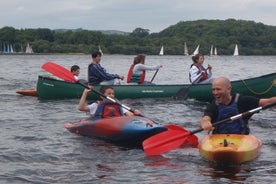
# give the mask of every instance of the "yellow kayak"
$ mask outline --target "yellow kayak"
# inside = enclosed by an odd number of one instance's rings
[[[254,159],[258,156],[259,150],[261,149],[262,143],[258,138],[252,135],[227,134],[215,134],[209,135],[204,137],[199,143],[198,148],[199,146],[199,151],[201,156],[206,159],[218,163],[228,163],[239,164],[245,162],[250,161]]]

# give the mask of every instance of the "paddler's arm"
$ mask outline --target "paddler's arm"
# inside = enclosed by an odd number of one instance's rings
[[[86,100],[88,95],[93,88],[93,86],[89,86],[89,89],[85,88],[84,90],[81,98],[78,105],[78,110],[80,111],[89,112],[90,110],[88,106],[86,104]]]
[[[124,114],[127,116],[132,116],[136,115],[137,116],[141,115],[141,114],[140,110],[136,109],[134,111],[134,113],[133,113],[129,111],[128,111]]]
[[[200,122],[201,128],[207,131],[211,131],[214,130],[214,126],[213,128],[211,121],[211,117],[209,116],[203,116],[203,117]]]

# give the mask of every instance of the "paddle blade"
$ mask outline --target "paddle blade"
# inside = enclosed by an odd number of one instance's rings
[[[53,74],[54,75],[64,80],[64,81],[71,82],[77,82],[77,81],[72,73],[67,69],[62,66],[59,65],[52,62],[46,62],[46,63],[42,65],[42,68],[46,71]]]
[[[143,148],[145,152],[146,155],[158,155],[179,147],[184,144],[192,144],[194,148],[198,143],[197,138],[195,135],[190,135],[190,133],[186,130],[181,127],[179,127],[175,125],[170,125],[166,127],[168,128],[168,130],[164,132],[162,132],[149,138],[144,141],[143,142]]]

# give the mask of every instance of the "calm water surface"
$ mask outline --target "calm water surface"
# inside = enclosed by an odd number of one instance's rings
[[[198,149],[187,148],[177,149],[160,156],[146,157],[141,149],[132,149],[116,146],[98,139],[84,137],[69,133],[63,126],[66,122],[76,121],[85,118],[85,114],[77,111],[78,99],[41,101],[34,97],[28,97],[19,95],[14,92],[20,89],[30,89],[35,88],[38,75],[47,74],[41,69],[41,65],[47,61],[53,61],[68,68],[75,63],[81,66],[81,78],[87,79],[87,66],[91,59],[90,55],[53,55],[7,56],[0,55],[1,72],[0,77],[0,111],[1,115],[0,132],[1,136],[0,143],[0,183],[131,183],[274,183],[276,179],[276,166],[275,109],[266,110],[253,116],[251,123],[252,134],[258,136],[263,142],[263,146],[258,158],[251,162],[239,165],[221,167],[204,160],[199,156]],[[162,124],[171,123],[178,124],[189,130],[197,129],[201,115],[206,104],[191,99],[177,101],[170,98],[166,99],[138,99],[134,100],[126,99],[122,102],[140,110],[144,115]],[[227,76],[233,80],[247,78],[275,72],[276,57],[252,56],[227,57],[219,56],[217,57],[205,57],[205,65],[209,64],[213,66],[214,76]],[[164,64],[153,81],[159,84],[180,83],[188,83],[188,70],[191,63],[191,58],[182,56],[147,56],[146,64]],[[129,66],[132,62],[133,56],[109,56],[103,55],[101,64],[109,71],[126,76]],[[148,72],[147,77],[149,81],[155,72]],[[196,135],[201,139],[207,132],[201,132]]]

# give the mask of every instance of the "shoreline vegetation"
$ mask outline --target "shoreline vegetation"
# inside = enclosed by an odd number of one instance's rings
[[[79,29],[72,30],[62,29],[51,30],[47,28],[29,29],[16,29],[12,27],[6,27],[0,28],[0,55],[7,54],[89,54],[93,51],[101,48],[104,54],[111,55],[115,54],[126,55],[134,55],[138,53],[143,53],[149,55],[158,55],[161,47],[164,46],[164,55],[184,55],[184,44],[187,48],[190,56],[198,45],[200,45],[199,52],[205,55],[210,55],[210,48],[215,46],[218,55],[233,55],[234,49],[237,43],[240,55],[276,55],[276,26],[265,25],[262,23],[257,23],[252,21],[230,19],[226,20],[208,20],[186,21],[181,21],[157,33],[150,33],[150,30],[142,28],[136,28],[130,33],[112,30],[108,31],[98,31]],[[26,53],[27,47],[31,47],[31,53]]]

